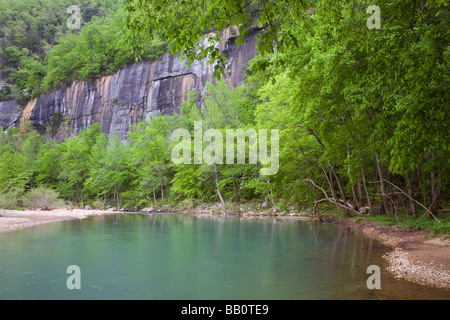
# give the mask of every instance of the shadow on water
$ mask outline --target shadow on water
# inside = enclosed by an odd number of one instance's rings
[[[395,279],[385,270],[386,264],[382,257],[390,248],[348,229],[330,224],[282,219],[203,217],[164,213],[137,213],[109,215],[37,226],[0,235],[0,298],[7,299],[212,299],[449,299],[448,291],[430,288]],[[69,265],[79,265],[82,276],[82,290],[68,290],[66,286],[67,277],[66,270]],[[368,290],[366,283],[368,276],[366,268],[371,265],[381,266],[381,289]]]
[[[164,215],[169,215],[176,214],[178,213],[166,212],[156,212],[138,211],[124,211],[119,213],[124,214],[133,214],[152,215],[159,215],[157,214]]]

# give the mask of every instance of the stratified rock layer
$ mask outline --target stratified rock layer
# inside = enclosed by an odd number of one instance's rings
[[[159,114],[170,114],[177,110],[183,100],[187,99],[189,92],[193,90],[200,94],[197,103],[200,107],[202,102],[201,95],[205,93],[207,81],[213,81],[213,66],[208,64],[204,61],[197,61],[187,67],[185,60],[180,60],[170,54],[164,54],[159,61],[141,61],[126,66],[114,74],[86,82],[75,82],[71,85],[49,93],[41,95],[23,107],[17,106],[14,100],[0,103],[0,124],[4,129],[28,121],[36,127],[43,129],[47,127],[53,128],[56,139],[60,140],[77,134],[83,128],[97,122],[102,125],[103,132],[110,134],[117,132],[120,138],[124,138],[130,127],[140,119],[148,119]],[[240,46],[236,45],[230,27],[222,32],[220,50],[227,58],[227,68],[225,80],[230,86],[236,86],[244,80],[244,73],[248,63],[256,54],[256,30],[248,36],[244,44]]]
[[[22,110],[21,106],[17,105],[15,100],[10,100],[8,101],[1,101],[0,104],[0,126],[5,129],[15,125],[17,121],[21,116],[22,112]]]

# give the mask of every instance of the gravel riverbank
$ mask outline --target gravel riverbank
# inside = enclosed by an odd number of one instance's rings
[[[389,246],[393,249],[382,257],[389,263],[387,270],[397,278],[403,279],[424,285],[446,289],[450,289],[450,240],[437,237],[430,237],[426,231],[410,229],[405,229],[394,226],[381,226],[369,221],[360,220],[356,224],[352,218],[340,219],[332,222],[349,227],[354,230],[379,241]]]

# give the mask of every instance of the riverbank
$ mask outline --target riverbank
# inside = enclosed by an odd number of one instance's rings
[[[323,221],[347,227],[391,247],[392,251],[388,252],[383,258],[388,262],[387,270],[397,278],[403,279],[424,285],[450,290],[450,240],[437,237],[430,237],[427,232],[419,230],[405,229],[399,227],[378,225],[374,222],[362,220],[355,222],[355,218],[346,218],[326,217]],[[20,211],[0,210],[0,231],[6,231],[24,228],[44,223],[85,218],[91,216],[110,214],[115,214],[119,212],[110,211],[74,209],[58,209],[50,211]],[[313,220],[318,220],[317,217],[302,215],[296,212],[285,215],[275,215],[269,211],[258,212],[249,210],[244,212],[238,212],[231,210],[224,212],[218,211],[210,207],[185,209],[181,210],[165,207],[163,208],[150,208],[146,211],[165,212],[175,212],[199,216],[221,215],[226,216],[235,216],[286,219]]]
[[[450,240],[437,237],[430,237],[428,232],[421,230],[405,229],[395,226],[382,226],[370,221],[361,220],[355,223],[355,218],[346,218],[344,219],[334,219],[333,223],[348,227],[369,237],[379,241],[384,244],[389,246],[393,249],[382,257],[389,263],[387,270],[398,279],[403,279],[424,285],[450,290]]]
[[[114,214],[118,212],[95,210],[71,209],[56,209],[49,211],[27,210],[28,211],[10,210],[0,210],[0,232],[5,231],[9,231],[33,226],[41,224],[67,220],[83,219],[89,216],[95,216],[107,214]]]

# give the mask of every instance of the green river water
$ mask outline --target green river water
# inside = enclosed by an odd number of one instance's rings
[[[20,230],[0,233],[0,299],[175,299],[179,300],[216,299],[287,299],[291,300],[308,299],[449,299],[449,291],[430,288],[395,279],[385,271],[386,264],[381,256],[390,249],[349,229],[330,224],[293,220],[208,217],[197,217],[175,214],[118,214],[45,224]],[[381,269],[381,289],[368,289],[366,283],[369,276],[366,272],[369,265],[378,265]],[[77,265],[80,269],[81,289],[68,290],[66,283],[69,276],[66,268],[71,265]]]

